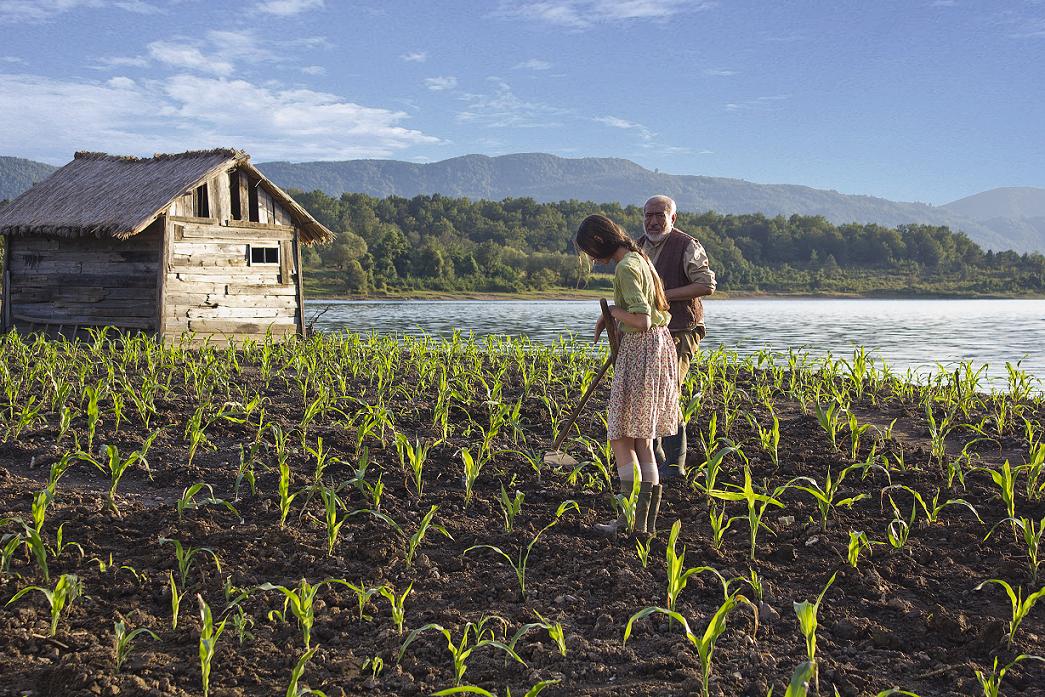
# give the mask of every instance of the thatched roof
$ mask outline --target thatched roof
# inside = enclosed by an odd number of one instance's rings
[[[251,165],[247,154],[231,148],[158,155],[151,158],[117,156],[100,153],[78,152],[72,161],[43,181],[36,184],[0,211],[0,234],[111,237],[126,239],[144,230],[177,198],[217,173],[240,166],[261,179],[263,187],[282,205],[289,210],[306,244],[331,240],[333,235],[304,209]]]

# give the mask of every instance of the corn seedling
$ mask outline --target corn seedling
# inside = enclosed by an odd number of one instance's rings
[[[998,490],[998,494],[1006,508],[1007,515],[1010,519],[1015,517],[1015,500],[1016,482],[1019,472],[1019,468],[1013,469],[1007,459],[1000,469],[987,469],[987,471]]]
[[[539,612],[533,611],[539,621],[522,625],[513,636],[507,645],[514,650],[521,638],[534,629],[542,629],[546,631],[548,635],[555,643],[561,656],[566,656],[566,650],[564,630],[562,624],[557,622],[553,623],[544,618]]]
[[[290,508],[294,500],[301,492],[300,490],[296,492],[291,492],[291,471],[285,455],[278,457],[278,466],[279,478],[277,486],[277,492],[279,496],[279,506],[280,516],[279,527],[283,528],[290,511]]]
[[[430,444],[424,444],[419,441],[411,443],[405,435],[397,433],[395,437],[395,444],[405,476],[408,470],[413,484],[414,490],[418,498],[422,497],[424,484],[423,472],[429,452],[438,442]]]
[[[679,595],[686,587],[691,576],[708,571],[718,573],[714,568],[706,566],[701,566],[689,568],[685,568],[685,558],[686,550],[684,546],[681,554],[677,553],[676,548],[677,539],[681,531],[681,520],[676,520],[671,529],[666,547],[666,569],[667,583],[666,596],[667,610],[671,611],[675,609]]]
[[[182,596],[182,592],[178,588],[174,578],[173,571],[169,571],[169,587],[171,595],[171,603],[172,619],[171,626],[172,630],[176,630],[178,623],[180,611],[180,604]]]
[[[647,568],[649,560],[649,556],[652,544],[652,537],[648,537],[644,541],[643,536],[637,536],[635,542],[636,550],[638,558],[643,568]]]
[[[634,623],[655,613],[663,614],[681,625],[687,639],[697,652],[701,666],[702,694],[706,697],[710,696],[710,679],[714,652],[717,641],[726,629],[726,619],[731,612],[742,604],[747,605],[752,610],[754,618],[754,626],[753,635],[758,630],[758,612],[756,606],[743,595],[733,594],[722,603],[712,616],[702,635],[698,636],[691,629],[686,619],[680,614],[672,610],[658,607],[648,607],[636,613],[630,617],[625,628],[624,645],[630,636]]]
[[[846,410],[837,402],[832,402],[825,406],[818,403],[816,406],[816,417],[818,423],[828,436],[832,449],[838,450],[838,438],[841,428],[841,422],[840,413]]]
[[[216,570],[220,575],[221,571],[220,562],[218,556],[212,549],[205,547],[201,547],[183,546],[179,540],[162,537],[158,540],[160,544],[172,543],[175,547],[175,553],[179,576],[180,584],[184,589],[187,585],[188,575],[194,559],[197,554],[202,553],[209,554],[214,562]]]
[[[1008,644],[1012,646],[1015,634],[1023,620],[1027,617],[1039,599],[1045,595],[1045,586],[1024,598],[1022,586],[1015,591],[1005,580],[995,579],[988,579],[977,586],[974,590],[979,591],[989,583],[1001,586],[1005,591],[1010,601],[1011,607],[1011,614],[1009,619],[1008,636]]]
[[[502,641],[498,641],[494,638],[484,638],[483,621],[477,624],[467,623],[459,640],[455,642],[450,631],[441,625],[434,623],[427,624],[410,632],[400,648],[397,658],[397,662],[401,662],[407,648],[422,634],[429,631],[436,631],[443,635],[446,640],[448,650],[451,655],[454,683],[454,687],[459,687],[467,668],[467,661],[475,650],[489,646],[501,651],[524,666],[525,662],[514,650]]]
[[[485,452],[481,449],[479,453],[479,458],[474,457],[468,448],[463,448],[460,452],[463,465],[463,478],[465,486],[465,500],[466,504],[470,502],[473,494],[474,485],[478,478],[482,468],[485,463],[483,457]]]
[[[93,465],[102,473],[110,476],[110,483],[107,495],[107,505],[113,513],[119,516],[119,511],[115,501],[116,491],[120,481],[127,470],[136,463],[145,459],[142,451],[136,451],[131,453],[125,458],[121,456],[117,447],[111,444],[104,447],[105,454],[104,463],[97,460],[87,452],[82,451],[77,454],[78,458]]]
[[[1041,549],[1042,536],[1045,531],[1045,517],[1037,521],[1031,518],[1023,517],[1019,518],[1007,518],[1002,520],[991,529],[985,537],[984,541],[990,538],[999,525],[1007,522],[1021,531],[1024,544],[1026,548],[1032,584],[1036,582],[1039,563],[1039,553]]]
[[[371,676],[369,680],[370,686],[373,686],[378,676],[384,670],[384,660],[379,656],[373,656],[364,661],[360,668],[361,671],[370,670]]]
[[[873,427],[870,423],[859,424],[856,416],[850,411],[846,411],[847,422],[850,438],[850,459],[855,460],[858,456],[860,440],[865,433]]]
[[[738,517],[729,517],[727,514],[727,507],[724,502],[721,507],[717,507],[713,504],[710,505],[708,511],[710,524],[712,532],[712,540],[713,548],[717,550],[721,548],[724,541],[724,536],[736,520],[741,519]]]
[[[435,514],[438,509],[438,505],[432,505],[420,522],[416,531],[407,539],[405,563],[408,567],[412,565],[413,560],[417,550],[429,531],[430,530],[437,532],[452,540],[452,535],[448,532],[444,526],[433,522]]]
[[[292,671],[285,697],[307,697],[311,695],[316,695],[320,697],[326,697],[325,693],[319,690],[311,689],[305,686],[300,685],[300,681],[307,665],[313,657],[319,647],[318,646],[307,650],[300,656]]]
[[[841,471],[837,478],[833,478],[829,467],[823,486],[810,477],[801,477],[796,481],[806,481],[809,485],[794,484],[794,488],[806,492],[814,497],[821,516],[821,530],[826,531],[829,517],[834,510],[841,508],[850,508],[860,500],[867,498],[867,494],[862,493],[852,497],[838,498],[841,485],[850,471],[858,465],[851,465]]]
[[[413,587],[412,581],[403,592],[403,593],[397,596],[392,586],[382,586],[379,590],[380,594],[389,601],[390,605],[393,624],[396,626],[397,633],[401,635],[403,631],[405,622],[405,602]]]
[[[769,409],[772,421],[770,426],[765,427],[761,426],[753,416],[749,414],[746,417],[751,427],[756,433],[759,439],[760,447],[769,457],[774,467],[779,467],[779,447],[780,437],[779,420],[775,413],[773,413],[772,406],[767,402],[766,404]]]
[[[205,482],[199,482],[184,489],[181,497],[176,504],[179,520],[183,519],[184,510],[197,510],[206,505],[212,505],[223,506],[238,518],[240,517],[236,508],[229,502],[214,496],[213,486]],[[204,489],[209,493],[206,497],[196,498]]]
[[[492,551],[504,558],[516,575],[521,597],[525,600],[526,594],[526,570],[530,556],[535,545],[544,533],[558,523],[563,515],[569,510],[579,511],[579,506],[575,501],[567,500],[560,504],[555,515],[555,519],[543,527],[532,539],[524,549],[520,549],[517,558],[514,559],[497,546],[485,544],[471,546],[464,551],[465,555],[473,550],[486,549]]]
[[[794,602],[793,606],[797,617],[800,629],[805,639],[808,662],[813,665],[813,674],[816,691],[819,692],[818,665],[816,656],[817,644],[816,632],[818,627],[818,612],[824,596],[835,580],[837,574],[833,574],[818,596],[814,604],[808,601]]]
[[[895,503],[890,499],[894,512],[894,519],[887,525],[886,532],[886,537],[888,542],[894,549],[901,550],[906,546],[917,512],[916,504],[912,503],[911,515],[906,519],[901,515],[899,510]]]
[[[999,669],[999,662],[997,656],[993,660],[993,666],[992,670],[989,674],[983,671],[975,670],[976,677],[982,689],[985,697],[1001,697],[1000,689],[1002,681],[1009,670],[1019,663],[1025,660],[1034,660],[1045,663],[1045,658],[1035,655],[1019,654],[1010,662]]]
[[[850,531],[847,553],[847,561],[852,568],[857,568],[860,555],[863,551],[871,552],[873,543],[864,532],[858,531]]]
[[[59,577],[54,588],[50,589],[37,586],[29,586],[18,591],[5,605],[9,605],[15,602],[28,593],[34,591],[41,593],[45,598],[49,606],[51,619],[49,633],[49,637],[55,637],[57,630],[57,626],[63,611],[82,594],[82,583],[76,575],[64,574]]]
[[[197,594],[200,611],[201,625],[199,641],[199,655],[201,670],[201,678],[204,697],[209,696],[210,679],[213,659],[216,651],[217,642],[224,630],[227,620],[222,620],[220,624],[215,626],[211,609],[201,595]]]
[[[135,639],[142,634],[146,634],[155,640],[159,641],[159,636],[149,629],[142,627],[129,631],[122,620],[114,623],[114,653],[115,671],[119,673],[123,664],[130,653]]]
[[[500,489],[500,493],[499,502],[501,509],[504,522],[504,528],[506,533],[510,533],[513,529],[516,516],[520,513],[525,496],[521,490],[516,490],[514,497],[510,498],[502,482]]]
[[[282,610],[273,610],[268,613],[268,620],[278,619],[286,622],[288,610],[297,621],[302,633],[305,650],[311,649],[311,632],[315,619],[314,603],[319,591],[325,586],[336,582],[351,587],[350,583],[336,579],[329,579],[312,585],[303,577],[297,588],[293,589],[280,585],[275,585],[267,582],[258,586],[258,590],[276,590],[283,594],[284,600]]]
[[[750,468],[745,464],[744,469],[744,485],[736,485],[730,484],[731,491],[715,490],[710,492],[712,497],[728,501],[742,501],[746,503],[748,511],[747,519],[749,527],[750,559],[755,560],[757,536],[760,528],[770,529],[762,521],[768,507],[772,505],[782,509],[785,505],[776,498],[791,485],[787,484],[776,488],[772,494],[763,494],[755,492],[752,484]]]

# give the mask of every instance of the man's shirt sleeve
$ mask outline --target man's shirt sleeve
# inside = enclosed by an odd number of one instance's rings
[[[695,240],[692,244],[688,245],[684,254],[684,265],[689,283],[700,283],[709,287],[713,292],[717,286],[715,273],[710,269],[708,256],[703,246]]]

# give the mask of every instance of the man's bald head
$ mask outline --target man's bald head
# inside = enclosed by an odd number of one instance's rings
[[[656,245],[663,240],[673,228],[677,215],[676,203],[669,197],[664,195],[657,195],[648,199],[644,206],[644,228],[647,238]]]

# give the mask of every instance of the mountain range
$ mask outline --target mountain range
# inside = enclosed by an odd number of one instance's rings
[[[821,215],[836,224],[855,222],[893,226],[909,223],[944,225],[963,232],[985,249],[1045,253],[1045,189],[1028,187],[991,189],[941,206],[904,202],[789,184],[760,184],[738,179],[692,175],[676,175],[649,170],[631,161],[618,158],[563,158],[539,152],[498,156],[470,155],[424,164],[390,160],[360,160],[295,163],[283,162],[258,163],[258,167],[281,187],[321,191],[337,197],[344,192],[364,193],[377,197],[434,194],[475,199],[500,200],[509,197],[531,197],[542,202],[571,199],[639,205],[653,192],[673,196],[682,211],[713,211],[734,214],[760,212],[766,215]],[[48,165],[18,158],[0,157],[0,199],[11,198],[56,169]]]

